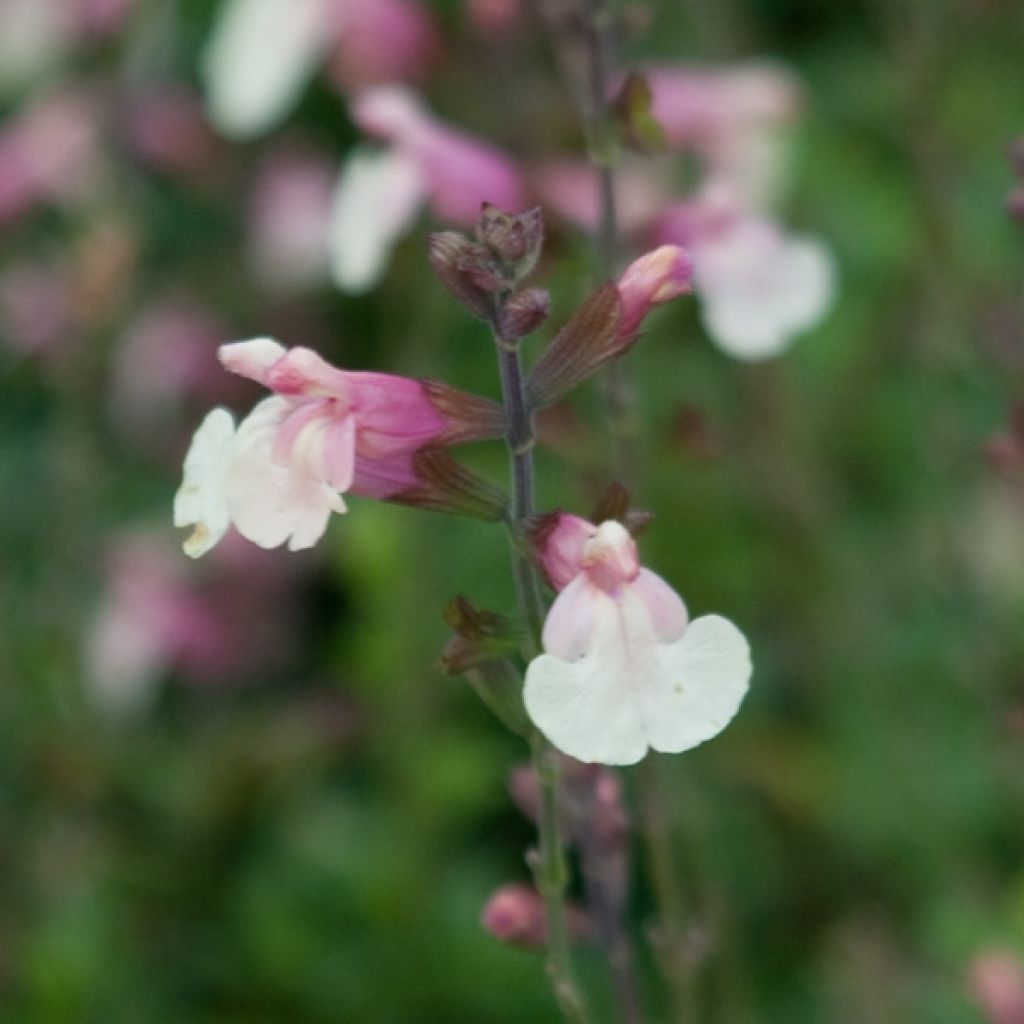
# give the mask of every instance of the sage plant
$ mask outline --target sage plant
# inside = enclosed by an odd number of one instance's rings
[[[737,627],[718,615],[689,620],[683,601],[667,582],[641,565],[634,533],[647,518],[630,513],[621,490],[596,522],[537,504],[534,479],[535,414],[550,407],[633,347],[651,310],[690,291],[694,266],[685,250],[668,244],[639,258],[616,280],[597,288],[527,367],[522,345],[548,318],[549,295],[527,282],[542,255],[543,221],[539,208],[515,215],[484,204],[472,238],[452,231],[430,236],[429,261],[440,282],[493,337],[501,386],[501,405],[437,381],[334,368],[313,351],[264,338],[223,345],[218,352],[225,369],[260,382],[270,393],[239,424],[225,408],[213,409],[195,433],[174,507],[175,525],[192,528],[184,550],[196,558],[213,548],[231,527],[260,547],[307,548],[320,540],[333,513],[346,513],[345,493],[503,523],[510,541],[517,606],[514,616],[476,608],[464,597],[455,600],[445,613],[456,634],[443,655],[448,670],[464,672],[501,720],[531,744],[540,848],[532,858],[539,903],[507,891],[486,917],[493,932],[545,938],[551,983],[566,1019],[586,1021],[585,1001],[574,980],[570,956],[571,931],[563,897],[568,875],[563,839],[567,804],[558,795],[559,769],[576,762],[621,766],[639,761],[650,750],[678,753],[713,737],[729,723],[746,693],[751,666],[747,644]],[[570,817],[569,826],[587,869],[592,914],[621,966],[624,869],[609,870],[608,849]],[[466,469],[449,452],[455,445],[504,438],[510,466],[510,495]],[[602,807],[595,781],[585,778],[586,807]],[[549,608],[545,589],[558,593]]]

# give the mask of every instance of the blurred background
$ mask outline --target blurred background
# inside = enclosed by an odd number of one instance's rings
[[[429,211],[399,240],[375,288],[346,296],[332,283],[325,225],[338,169],[362,139],[349,100],[397,54],[438,118],[504,149],[532,188],[531,168],[582,152],[582,131],[549,28],[509,0],[421,3],[414,22],[371,36],[320,33],[321,50],[267,117],[236,121],[211,106],[211,41],[228,5],[209,0],[0,0],[0,1019],[6,1022],[505,1024],[556,1019],[538,954],[505,946],[480,928],[480,911],[497,885],[529,877],[522,857],[534,834],[507,794],[508,773],[526,754],[460,680],[440,673],[444,605],[458,592],[499,611],[513,607],[504,539],[496,528],[357,499],[311,552],[262,551],[233,535],[198,563],[183,556],[170,511],[191,432],[214,403],[246,413],[260,390],[220,370],[216,345],[261,333],[314,348],[338,365],[436,377],[493,397],[498,389],[489,338],[435,283],[423,258]],[[720,612],[743,626],[755,653],[753,689],[736,721],[716,742],[666,762],[693,948],[693,1021],[717,1024],[1013,1024],[1024,1017],[1024,427],[1013,414],[1024,377],[1024,229],[1007,211],[1016,182],[1007,147],[1024,132],[1024,10],[1011,0],[918,0],[832,4],[811,0],[622,3],[617,66],[772,59],[788,67],[801,96],[776,209],[787,225],[828,245],[837,270],[832,310],[778,359],[733,361],[711,343],[691,300],[661,310],[634,355],[647,464],[636,501],[656,512],[641,557],[682,592],[693,613]],[[546,420],[539,501],[585,514],[609,478],[594,388]],[[559,323],[596,281],[586,235],[552,212],[542,270]],[[650,1021],[667,1020],[649,951],[640,957]],[[647,883],[637,870],[631,921],[641,940],[653,909]],[[469,453],[477,469],[502,480],[504,456],[496,444]],[[598,993],[605,984],[598,954],[583,950],[583,974]],[[653,158],[649,166],[685,189],[689,167]],[[255,42],[241,76],[264,80]]]

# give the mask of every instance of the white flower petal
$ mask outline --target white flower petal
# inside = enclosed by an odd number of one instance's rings
[[[835,274],[833,261],[826,247],[811,239],[784,235],[767,222],[741,221],[724,235],[700,244],[695,251],[696,268],[695,281],[702,300],[701,314],[707,330],[726,353],[738,359],[757,360],[780,354],[798,334],[811,328],[825,314],[833,299]]]
[[[274,441],[283,421],[294,407],[286,398],[272,397],[261,402],[239,426],[226,483],[227,502],[234,525],[247,539],[264,548],[274,548],[286,542],[292,551],[313,546],[324,533],[331,511],[345,512],[345,502],[325,481],[306,472],[275,462],[273,458]]]
[[[351,294],[366,291],[378,281],[383,273],[395,241],[410,225],[424,199],[425,188],[417,163],[398,151],[376,151],[360,148],[351,155],[343,168],[334,194],[329,232],[329,244],[332,276],[339,289]]]
[[[329,18],[326,0],[229,0],[223,7],[204,55],[204,69],[210,118],[222,133],[231,138],[244,139],[255,137],[280,122],[298,100],[330,43]]]
[[[589,646],[594,627],[594,603],[602,594],[582,571],[560,592],[551,607],[544,623],[542,640],[544,651],[566,661],[573,661],[581,656]]]
[[[692,748],[722,731],[736,713],[747,691],[752,668],[749,647],[742,633],[729,621],[719,616],[710,615],[695,619],[677,642],[658,647],[658,671],[652,679],[650,687],[640,687],[642,711],[648,742],[656,751],[675,753]]]
[[[174,499],[174,525],[178,527],[194,526],[194,530],[184,543],[184,551],[195,559],[213,548],[231,525],[225,487],[235,435],[235,425],[231,414],[223,408],[216,408],[208,414],[196,432],[184,463],[184,479]]]
[[[524,700],[531,719],[556,747],[581,761],[631,765],[643,757],[649,746],[664,752],[682,752],[717,734],[734,715],[748,687],[751,668],[747,642],[732,624],[716,615],[697,619],[674,644],[659,644],[649,614],[641,598],[627,587],[617,601],[599,591],[593,602],[594,621],[593,638],[587,653],[571,662],[547,653],[531,661],[526,677]]]

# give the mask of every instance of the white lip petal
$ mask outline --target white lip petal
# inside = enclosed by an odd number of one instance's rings
[[[689,749],[713,737],[723,730],[736,713],[748,689],[752,668],[748,643],[740,631],[724,617],[710,615],[693,620],[678,641],[658,647],[658,671],[652,678],[650,687],[642,687],[640,701],[648,744],[657,751],[675,753]]]
[[[640,597],[626,588],[617,600],[597,591],[593,596],[593,639],[586,653],[572,662],[547,653],[533,660],[527,672],[523,699],[531,719],[556,747],[581,761],[623,765],[640,761],[649,747],[665,752],[681,752],[717,735],[732,718],[747,691],[751,667],[748,645],[736,627],[721,617],[709,616],[693,621],[679,639],[666,645],[658,642],[649,613]]]
[[[204,55],[203,67],[207,92],[207,104],[211,120],[224,135],[236,139],[248,139],[259,135],[281,121],[298,100],[330,43],[329,19],[325,0],[228,0],[221,12]]]
[[[174,499],[174,525],[178,527],[193,526],[193,532],[184,543],[184,551],[193,558],[198,558],[214,547],[228,530],[230,519],[225,489],[225,482],[235,437],[235,423],[230,413],[222,408],[216,408],[207,415],[197,430],[185,459],[183,481]]]
[[[345,512],[345,502],[325,481],[292,466],[275,462],[273,456],[274,441],[283,420],[292,408],[287,399],[272,397],[261,402],[239,426],[226,484],[227,501],[232,521],[240,533],[253,543],[265,548],[274,548],[286,542],[292,551],[313,546],[325,532],[331,511]]]
[[[409,227],[424,199],[424,186],[418,164],[403,153],[396,151],[377,151],[360,147],[351,155],[343,168],[334,193],[329,230],[329,246],[332,277],[342,291],[352,294],[364,292],[377,283],[384,271],[395,241]]]

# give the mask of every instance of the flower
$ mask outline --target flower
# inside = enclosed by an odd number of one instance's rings
[[[682,600],[660,577],[639,565],[635,543],[623,525],[611,520],[596,526],[574,516],[557,513],[546,519],[539,545],[539,558],[553,585],[561,591],[548,614],[542,637],[544,652],[528,665],[523,700],[532,721],[557,748],[581,761],[625,765],[640,761],[649,749],[676,754],[717,735],[734,716],[748,688],[751,665],[748,644],[737,628],[723,617],[711,615],[689,622]]]
[[[694,268],[688,253],[678,245],[666,244],[642,256],[629,265],[616,283],[623,308],[617,333],[623,338],[632,337],[652,309],[692,290],[691,284]]]
[[[381,82],[418,78],[433,58],[438,42],[431,20],[415,0],[229,0],[222,8],[204,56],[207,105],[211,120],[224,135],[236,139],[254,138],[280,123],[294,107],[322,62],[330,60],[330,77],[344,89]]]
[[[449,127],[432,116],[410,90],[397,86],[382,86],[364,91],[352,102],[351,116],[367,134],[390,144],[385,150],[357,146],[344,165],[335,191],[330,233],[333,278],[340,289],[353,294],[369,288],[380,278],[395,240],[408,229],[424,202],[440,220],[467,226],[475,224],[485,201],[506,210],[521,209],[525,203],[525,191],[519,172],[504,153],[470,136]]]
[[[694,257],[694,284],[702,299],[701,316],[706,329],[724,352],[738,359],[757,360],[779,355],[796,336],[814,326],[828,311],[835,293],[835,266],[829,251],[814,238],[789,234],[769,218],[744,211],[725,192],[711,191],[692,202],[666,207],[653,228],[658,241],[686,245]]]
[[[412,455],[429,445],[452,444],[500,433],[500,421],[488,403],[435,383],[378,373],[341,371],[307,348],[287,349],[267,337],[221,346],[219,356],[226,369],[260,382],[276,393],[258,404],[239,425],[223,407],[212,410],[197,430],[185,461],[184,480],[174,501],[174,525],[195,527],[183,547],[194,558],[210,550],[233,524],[250,541],[268,549],[287,542],[291,551],[313,546],[324,532],[331,512],[345,513],[344,492],[389,499],[419,483]]]

